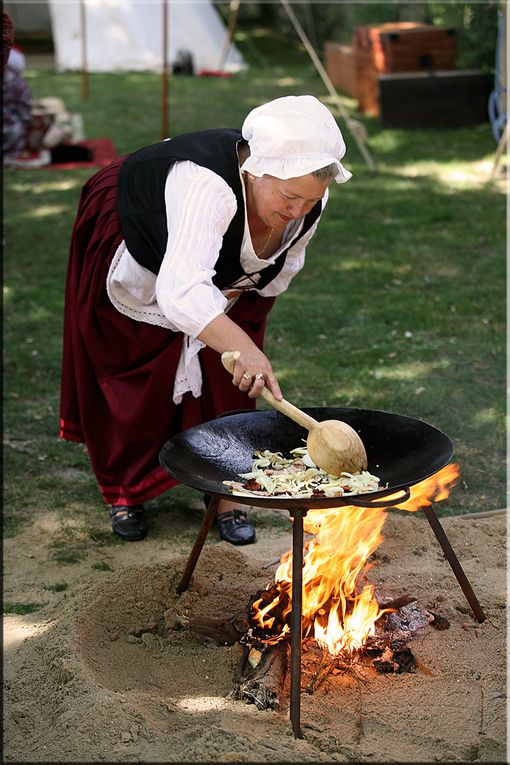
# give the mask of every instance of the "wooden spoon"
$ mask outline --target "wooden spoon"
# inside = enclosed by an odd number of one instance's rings
[[[359,436],[353,428],[343,421],[337,420],[327,420],[319,422],[286,400],[278,401],[266,386],[260,395],[274,408],[308,430],[307,445],[307,450],[314,463],[320,468],[333,475],[338,476],[343,472],[358,473],[367,468],[367,458],[365,448]],[[224,366],[233,375],[236,360],[241,353],[237,352],[223,352],[221,359]]]

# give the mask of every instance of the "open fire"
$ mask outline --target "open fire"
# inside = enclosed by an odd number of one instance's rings
[[[303,638],[312,638],[333,657],[347,657],[355,655],[375,633],[375,625],[382,615],[395,609],[381,607],[374,594],[374,586],[366,581],[366,575],[370,567],[370,557],[383,541],[382,530],[386,517],[384,509],[346,506],[340,510],[336,508],[311,510],[304,519],[305,531],[314,537],[306,543],[303,571]],[[249,616],[250,628],[243,639],[248,645],[261,649],[280,642],[289,635],[292,603],[292,552],[283,555],[275,576],[275,582],[262,592],[252,604]],[[459,476],[458,466],[451,463],[433,476],[411,487],[410,497],[395,507],[412,512],[448,497]]]

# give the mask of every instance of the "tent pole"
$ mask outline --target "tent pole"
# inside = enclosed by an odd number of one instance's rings
[[[240,0],[230,0],[230,10],[228,26],[225,36],[219,60],[217,69],[222,72],[226,61],[231,44],[236,24],[240,4]]]
[[[169,136],[168,113],[168,7],[167,0],[162,0],[163,10],[163,18],[162,22],[163,32],[163,52],[162,75],[161,87],[162,89],[162,115],[161,138],[163,140]]]
[[[355,120],[351,119],[347,111],[314,49],[301,26],[287,0],[280,0],[303,44],[335,103],[340,114],[343,118],[361,153],[371,171],[375,172],[376,168],[374,162],[367,149],[360,133],[364,126]]]
[[[87,47],[86,24],[86,15],[85,0],[80,0],[80,13],[81,35],[82,70],[81,73],[81,97],[83,101],[89,100],[88,74],[87,57]]]

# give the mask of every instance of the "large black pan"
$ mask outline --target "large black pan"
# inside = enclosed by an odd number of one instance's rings
[[[359,433],[367,452],[369,471],[380,478],[381,491],[375,493],[350,496],[344,499],[318,497],[293,499],[278,497],[235,497],[236,502],[257,506],[320,508],[340,505],[387,506],[396,502],[380,499],[401,490],[408,493],[409,487],[432,475],[448,464],[453,454],[453,444],[447,435],[424,421],[383,411],[329,407],[325,408],[309,408],[304,410],[317,420],[338,419],[345,421]],[[237,479],[239,474],[250,470],[255,450],[269,449],[290,456],[290,450],[305,444],[307,434],[306,430],[278,412],[260,410],[231,413],[191,428],[175,436],[166,443],[160,454],[160,464],[176,479],[201,492],[234,499],[222,481]]]

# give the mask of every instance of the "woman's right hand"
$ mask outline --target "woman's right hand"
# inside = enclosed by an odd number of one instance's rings
[[[233,375],[233,384],[237,386],[242,392],[246,392],[250,398],[256,398],[260,396],[265,386],[268,388],[277,400],[282,400],[282,395],[280,387],[269,360],[258,348],[255,347],[247,351],[241,351],[235,363]]]
[[[276,377],[273,371],[270,361],[246,333],[225,314],[220,314],[197,336],[204,343],[221,354],[228,351],[238,353],[233,372],[233,383],[243,392],[247,393],[250,398],[258,398],[266,385],[277,400],[281,401],[283,397]]]

